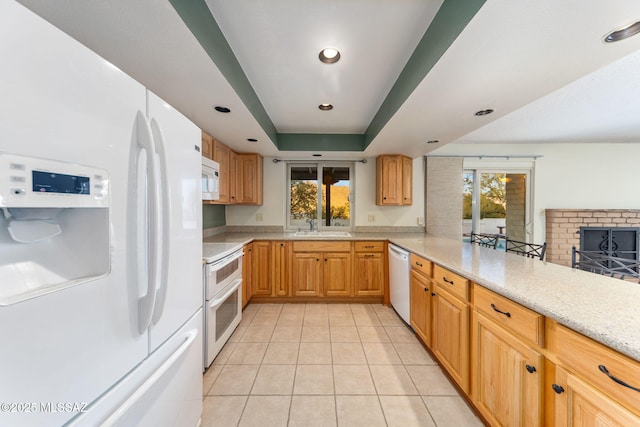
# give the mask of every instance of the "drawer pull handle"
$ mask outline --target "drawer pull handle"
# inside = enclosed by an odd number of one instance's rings
[[[529,373],[534,373],[536,372],[536,368],[534,366],[530,365],[525,365],[526,369]]]
[[[445,277],[443,275],[443,278],[444,282],[445,282],[451,285],[454,285],[454,281],[449,280]]]
[[[564,392],[565,391],[563,387],[559,385],[555,384],[552,384],[552,389],[558,394],[560,394]]]
[[[423,267],[423,264],[419,262],[416,261],[415,264],[420,267]]]
[[[365,245],[364,248],[369,248],[370,249],[375,247],[372,245]]]
[[[637,388],[630,385],[610,374],[606,367],[603,365],[599,365],[598,368],[612,380],[617,383],[623,386],[631,389],[635,391],[640,392],[640,388]]]
[[[509,318],[511,317],[511,313],[509,312],[504,312],[500,310],[492,303],[491,306],[492,309],[497,312],[504,315]]]
[[[367,258],[374,258],[375,255],[373,254],[365,254],[364,257]]]

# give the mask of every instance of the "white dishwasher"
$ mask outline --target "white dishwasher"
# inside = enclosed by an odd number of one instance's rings
[[[389,260],[389,281],[390,303],[395,310],[406,323],[410,326],[410,267],[409,252],[393,244],[388,244]]]

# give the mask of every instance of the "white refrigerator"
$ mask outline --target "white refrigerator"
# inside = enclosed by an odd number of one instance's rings
[[[123,72],[13,0],[0,0],[0,263],[0,425],[20,426],[97,425],[140,426],[197,426],[202,406],[202,220],[200,185],[200,131],[193,123]]]

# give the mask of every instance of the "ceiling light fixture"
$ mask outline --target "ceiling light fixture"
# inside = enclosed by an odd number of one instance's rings
[[[640,20],[634,23],[622,28],[613,31],[609,33],[604,37],[603,41],[606,43],[611,43],[623,40],[633,36],[640,33]]]
[[[324,63],[327,64],[331,64],[337,62],[340,58],[341,57],[340,53],[337,49],[333,48],[325,48],[319,52],[319,60]]]
[[[484,116],[492,113],[495,111],[492,109],[484,109],[486,110],[481,110],[474,113],[476,117],[477,116]]]
[[[323,155],[321,154],[312,154],[313,157],[320,157]]]
[[[333,109],[333,104],[323,103],[319,105],[318,108],[323,111],[328,111]]]
[[[214,109],[219,112],[224,113],[228,113],[232,111],[227,107],[221,106],[220,106],[214,106]]]
[[[247,141],[252,142],[256,142],[259,141],[255,138],[247,138]]]
[[[437,140],[429,140],[425,143],[430,144],[441,142],[440,141],[436,139]]]

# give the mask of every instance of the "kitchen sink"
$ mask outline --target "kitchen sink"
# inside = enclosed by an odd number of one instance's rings
[[[341,237],[339,238],[351,237],[351,233],[344,231],[312,231],[307,230],[303,231],[298,231],[293,234],[293,237],[313,238],[314,237],[320,238],[333,237]]]

